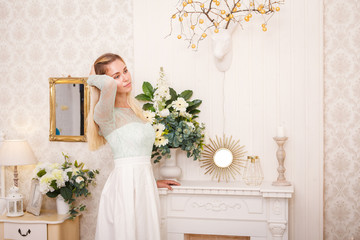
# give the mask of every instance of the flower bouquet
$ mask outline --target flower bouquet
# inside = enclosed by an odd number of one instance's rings
[[[201,105],[202,101],[198,99],[189,101],[193,94],[192,90],[186,90],[179,94],[172,88],[169,87],[163,68],[160,68],[160,75],[155,88],[148,82],[144,82],[142,86],[143,93],[136,96],[137,100],[148,102],[143,105],[144,114],[147,120],[152,123],[156,134],[155,141],[153,148],[152,157],[155,163],[160,161],[163,155],[164,156],[170,157],[170,148],[179,148],[187,152],[187,158],[191,157],[195,160],[200,159],[200,154],[204,144],[204,124],[200,124],[195,120],[200,112],[198,108]]]
[[[85,169],[85,164],[75,161],[74,164],[70,162],[68,155],[62,153],[64,157],[64,164],[46,162],[42,163],[38,163],[34,171],[34,178],[39,180],[41,193],[46,195],[51,198],[55,198],[60,195],[63,197],[65,202],[69,204],[70,208],[69,212],[70,218],[74,218],[80,212],[85,210],[86,207],[83,203],[77,206],[74,204],[75,198],[82,196],[86,197],[91,194],[88,189],[89,184],[95,185],[96,184],[95,180],[96,176],[100,172],[97,170],[91,170]]]

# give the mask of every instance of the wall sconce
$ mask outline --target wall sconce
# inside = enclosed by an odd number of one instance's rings
[[[0,151],[0,165],[7,166],[14,166],[14,187],[11,188],[9,193],[6,198],[7,202],[7,208],[8,212],[7,216],[19,216],[23,215],[23,199],[22,195],[18,191],[18,176],[17,165],[27,165],[36,164],[37,160],[30,146],[26,140],[6,140],[1,144]]]

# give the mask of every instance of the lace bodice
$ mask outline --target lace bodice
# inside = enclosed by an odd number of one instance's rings
[[[97,87],[100,91],[100,97],[99,101],[95,107],[94,114],[94,120],[99,126],[101,135],[103,135],[113,150],[114,158],[141,156],[146,156],[151,155],[152,147],[154,142],[155,136],[154,130],[150,123],[145,123],[129,108],[115,108],[114,106],[116,94],[116,83],[114,79],[106,75],[91,75],[87,81],[89,85]]]

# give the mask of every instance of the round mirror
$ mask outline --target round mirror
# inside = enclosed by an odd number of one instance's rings
[[[212,178],[217,178],[219,182],[221,179],[229,181],[231,175],[235,181],[235,176],[241,174],[241,168],[245,166],[246,161],[243,157],[245,156],[244,146],[239,145],[240,140],[236,141],[233,140],[232,137],[229,138],[224,135],[223,138],[218,138],[216,135],[216,140],[209,139],[210,144],[205,145],[202,154],[202,159],[200,159],[201,167],[205,168],[205,174],[209,174],[212,175]]]
[[[214,158],[214,162],[218,167],[223,168],[229,167],[233,161],[233,156],[232,152],[228,149],[224,148],[219,148],[214,155],[213,160]]]

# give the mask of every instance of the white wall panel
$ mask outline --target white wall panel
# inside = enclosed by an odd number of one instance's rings
[[[134,40],[135,88],[139,93],[142,81],[149,81],[154,84],[158,77],[159,67],[163,65],[172,85],[178,91],[193,89],[195,98],[203,99],[199,121],[205,122],[208,135],[213,139],[217,135],[221,136],[223,132],[241,140],[250,155],[260,155],[266,181],[274,181],[277,176],[276,144],[272,139],[276,134],[276,126],[283,125],[289,138],[285,146],[287,157],[285,161],[286,177],[295,185],[295,194],[290,203],[290,239],[302,240],[322,239],[322,172],[323,168],[322,105],[322,1],[298,0],[288,1],[281,7],[281,11],[270,20],[267,33],[262,32],[259,20],[244,24],[244,30],[238,27],[233,37],[233,48],[234,54],[232,66],[225,74],[218,71],[215,67],[212,60],[210,39],[201,42],[197,52],[188,49],[185,42],[176,38],[177,33],[168,38],[164,38],[170,31],[170,17],[174,11],[175,0],[134,0]],[[183,170],[183,180],[210,180],[211,176],[205,176],[198,163],[186,158],[184,153],[179,155],[179,163]],[[223,100],[226,106],[223,110]],[[223,87],[225,94],[223,99]]]

